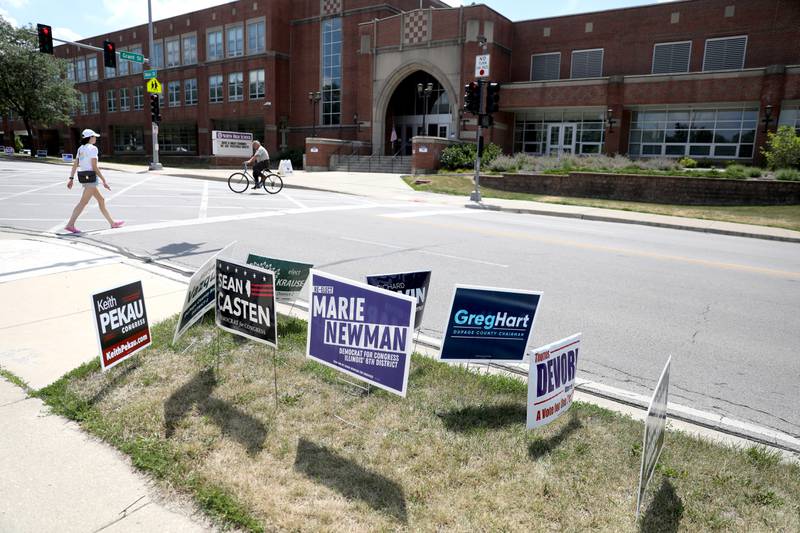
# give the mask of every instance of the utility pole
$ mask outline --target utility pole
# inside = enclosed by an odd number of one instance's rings
[[[470,194],[470,200],[477,203],[482,201],[480,190],[480,179],[481,155],[483,146],[482,131],[482,117],[485,111],[485,107],[484,88],[485,84],[484,80],[478,80],[479,93],[479,113],[477,117],[476,146],[475,172],[474,177],[475,190]]]
[[[152,143],[152,161],[149,166],[149,170],[160,170],[163,168],[159,161],[159,157],[157,125],[156,123],[151,121]],[[148,65],[152,68],[152,59],[154,47],[154,35],[152,17],[152,13],[151,0],[148,0],[148,22],[149,44],[149,55],[151,59],[148,61]]]

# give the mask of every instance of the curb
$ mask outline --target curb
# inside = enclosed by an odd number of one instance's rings
[[[465,204],[465,208],[476,209],[482,209],[491,211],[559,217],[564,218],[627,224],[673,229],[713,234],[794,243],[800,243],[800,237],[792,237],[750,232],[700,227],[696,226],[673,223],[629,219],[611,216],[561,212],[533,209],[502,207],[497,205],[485,204],[480,205],[470,204]]]

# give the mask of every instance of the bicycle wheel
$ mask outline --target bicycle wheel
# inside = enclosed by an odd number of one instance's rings
[[[229,176],[228,181],[228,185],[231,190],[236,193],[243,193],[248,189],[249,185],[249,178],[246,174],[242,173],[234,173]]]
[[[283,187],[283,183],[282,178],[278,175],[273,173],[269,173],[264,178],[263,185],[265,190],[270,194],[276,194],[281,191]]]

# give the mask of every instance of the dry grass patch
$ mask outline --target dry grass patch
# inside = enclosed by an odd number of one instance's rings
[[[251,530],[375,531],[414,530],[434,531],[633,530],[639,527],[658,530],[797,531],[800,527],[800,467],[781,463],[766,450],[732,450],[670,432],[641,524],[634,524],[633,509],[640,462],[642,424],[591,405],[576,403],[569,414],[540,431],[525,431],[526,385],[512,378],[479,375],[418,356],[413,359],[408,397],[404,400],[375,389],[367,396],[353,395],[334,371],[304,359],[305,323],[281,317],[279,329],[281,348],[276,359],[271,350],[221,334],[219,366],[213,355],[217,336],[209,320],[194,328],[175,347],[168,344],[174,321],[154,327],[155,348],[103,375],[96,364],[84,366],[40,393],[59,412],[81,421],[84,427],[132,455],[134,464],[166,483],[194,494],[199,503],[222,522]],[[274,398],[273,361],[277,362],[278,408]]]

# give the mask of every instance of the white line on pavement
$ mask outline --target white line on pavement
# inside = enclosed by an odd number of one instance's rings
[[[58,186],[66,186],[66,181],[57,181],[59,182],[49,184],[49,185],[24,191],[0,198],[0,201],[5,200],[24,195],[47,189]]]
[[[379,246],[396,249],[402,249],[405,247],[378,242],[360,239],[347,237],[340,237],[341,240],[349,241],[354,242],[365,244],[369,244]]]
[[[128,191],[151,180],[156,178],[157,176],[153,175],[146,178],[130,185],[110,196],[105,202],[109,202],[122,195]]]
[[[208,196],[209,190],[208,181],[203,182],[203,188],[200,205],[198,218],[203,219],[207,218],[208,204]]]
[[[294,204],[298,207],[304,209],[309,207],[298,200],[297,200],[290,195],[289,195],[285,193],[281,195],[290,201],[290,202]]]
[[[504,268],[508,268],[508,265],[490,262],[466,257],[440,253],[422,249],[408,249],[408,252],[415,252],[429,255],[433,255],[462,261],[471,262]],[[345,237],[339,237],[343,240],[384,247],[394,249],[405,249],[405,247],[378,242]]]

